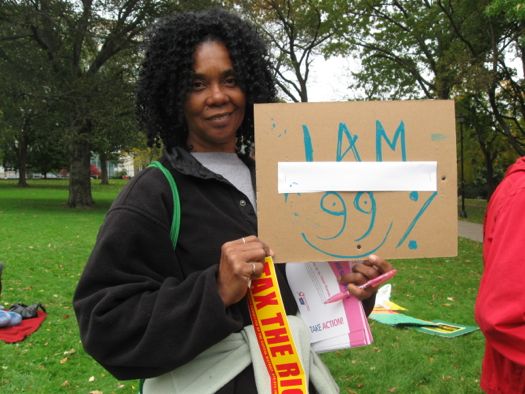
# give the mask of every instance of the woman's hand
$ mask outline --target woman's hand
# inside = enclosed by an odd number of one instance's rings
[[[224,302],[225,306],[231,305],[241,300],[245,295],[250,285],[252,279],[258,278],[262,274],[264,266],[264,257],[274,255],[269,247],[255,236],[248,236],[240,239],[228,242],[222,245],[221,250],[221,255],[217,280],[219,294]]]
[[[377,291],[379,285],[371,286],[365,289],[361,289],[357,286],[361,285],[374,278],[393,269],[392,265],[378,256],[374,255],[370,255],[367,259],[353,265],[352,272],[344,275],[340,279],[340,283],[347,285],[348,291],[358,299],[363,300],[373,296]]]

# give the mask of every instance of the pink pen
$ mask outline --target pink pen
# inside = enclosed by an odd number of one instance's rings
[[[376,286],[388,280],[394,276],[398,270],[394,269],[374,278],[357,287],[361,289],[365,289],[369,287]],[[351,293],[347,291],[343,291],[333,296],[328,298],[324,303],[326,304],[336,302],[342,300],[351,296]]]

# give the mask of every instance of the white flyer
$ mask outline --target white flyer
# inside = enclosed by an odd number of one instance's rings
[[[312,347],[319,352],[366,345],[372,343],[373,339],[370,330],[367,319],[360,301],[354,297],[349,297],[339,302],[324,304],[326,299],[344,290],[344,286],[339,285],[337,278],[345,273],[350,271],[352,262],[337,262],[288,263],[286,266],[287,276],[302,318],[307,324],[310,330]]]

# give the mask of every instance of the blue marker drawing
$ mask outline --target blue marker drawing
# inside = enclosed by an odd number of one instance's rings
[[[376,162],[383,162],[382,140],[385,140],[387,144],[391,149],[391,150],[395,151],[399,139],[400,140],[402,161],[406,161],[406,148],[405,129],[404,122],[400,121],[399,125],[395,132],[393,140],[388,137],[381,122],[377,120],[376,123]]]
[[[336,160],[337,162],[342,161],[349,151],[352,151],[356,161],[362,161],[358,151],[356,147],[356,142],[358,138],[357,134],[353,136],[344,122],[339,123],[337,143]],[[343,136],[347,140],[348,146],[344,152],[342,152]]]
[[[431,136],[431,141],[442,141],[447,139],[447,136],[443,134],[437,133],[432,133]]]
[[[418,245],[417,246],[417,242],[416,240],[412,240],[408,242],[408,247],[410,250],[414,250],[417,249]]]
[[[303,135],[305,154],[305,161],[308,162],[312,162],[313,160],[313,149],[311,137],[308,126],[307,125],[303,125],[302,127],[303,131]]]
[[[303,229],[299,228],[298,232],[307,246],[327,256],[344,259],[355,259],[364,257],[379,250],[388,240],[394,225],[397,229],[406,227],[404,223],[390,222],[381,238],[382,229],[376,228],[376,222],[378,209],[377,194],[369,191],[362,191],[351,194],[332,191],[327,191],[321,194],[319,202],[319,208],[322,212],[331,216],[333,225],[327,230],[332,234],[313,234],[322,227],[319,223],[307,223],[301,221]],[[383,162],[385,152],[391,151],[398,155],[402,161],[407,161],[407,152],[405,123],[401,119],[393,134],[388,134],[380,120],[375,121],[375,153],[377,162]],[[362,161],[358,147],[359,135],[353,134],[345,122],[339,122],[337,132],[337,142],[335,154],[335,161],[351,160]],[[395,246],[397,248],[406,243],[408,249],[414,251],[418,249],[418,243],[416,239],[408,239],[421,218],[437,196],[438,192],[433,192],[426,200],[412,219]],[[304,149],[304,158],[306,162],[314,162],[314,145],[308,124],[301,124]],[[333,246],[342,247],[340,241],[345,235],[353,240],[348,245],[359,250],[349,255],[347,250],[340,251],[334,250]],[[348,234],[357,232],[351,222],[357,215],[367,215],[368,223],[358,217],[359,233],[364,230],[362,234]],[[359,243],[375,234],[372,239],[380,239],[379,243],[374,246],[363,245]],[[419,191],[413,191],[407,194],[410,201],[419,202],[421,195]],[[433,141],[448,138],[438,133],[434,133],[430,136]],[[353,196],[353,205],[348,204],[344,199],[349,195]],[[295,208],[291,215],[297,218],[303,215]],[[304,225],[309,226],[310,237],[306,235]],[[284,194],[285,203],[289,201],[289,193]],[[349,211],[349,207],[353,207],[353,211]],[[299,198],[301,193],[295,193]],[[298,184],[294,182],[291,186]]]
[[[290,193],[285,193],[283,194],[285,203],[287,203],[289,198]],[[294,194],[298,197],[301,197],[301,193],[292,193]]]
[[[276,131],[277,125],[276,121],[272,117],[271,123],[272,121],[271,125],[272,131]],[[278,133],[277,136],[277,138],[280,138],[287,133],[287,129],[282,130],[284,131]]]
[[[373,228],[375,223],[376,211],[376,202],[374,197],[373,192],[358,192],[354,200],[354,207],[359,211],[365,214],[371,214],[369,226],[362,236],[354,240],[357,242],[365,238],[369,235]],[[369,210],[366,210],[361,207],[361,198],[365,195],[369,196],[370,206]],[[369,200],[364,200],[363,204],[366,205]]]
[[[300,233],[301,236],[306,243],[312,248],[328,256],[339,258],[348,259],[353,259],[365,257],[375,252],[385,243],[392,228],[392,223],[390,223],[386,232],[382,240],[377,246],[373,248],[359,254],[353,255],[346,255],[329,252],[320,248],[316,245],[311,242],[307,237],[305,233]]]
[[[432,193],[415,216],[409,225],[407,229],[396,246],[396,248],[400,247],[402,244],[406,239],[413,229],[419,219],[426,210],[437,195],[437,191]]]
[[[344,200],[339,193],[335,192],[326,192],[321,199],[320,206],[321,210],[331,215],[336,216],[343,216],[342,224],[338,232],[334,235],[330,237],[323,237],[317,236],[318,239],[327,240],[338,238],[345,230],[346,226],[347,218],[347,213],[346,204]],[[335,211],[337,210],[330,209],[325,207],[325,199],[333,195],[336,198],[336,202],[332,202],[332,206],[336,206],[338,201],[341,205],[343,209]]]

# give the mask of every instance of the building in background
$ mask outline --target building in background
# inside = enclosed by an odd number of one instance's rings
[[[135,175],[134,160],[132,156],[128,154],[124,154],[119,157],[118,161],[108,161],[107,165],[108,167],[108,177],[113,178],[132,177]],[[96,167],[100,172],[101,167],[101,163],[98,155],[93,155],[91,161],[91,165]]]
[[[135,174],[134,160],[131,155],[125,154],[120,157],[118,161],[108,162],[108,177],[111,178],[133,177]],[[50,172],[44,175],[40,173],[35,173],[28,169],[27,176],[28,179],[43,178],[67,178],[69,174],[67,169],[62,169],[55,172]],[[0,179],[18,179],[19,177],[18,170],[11,169],[0,166]],[[92,177],[97,178],[100,176],[100,161],[98,155],[94,155],[91,160],[91,170],[90,170]]]

